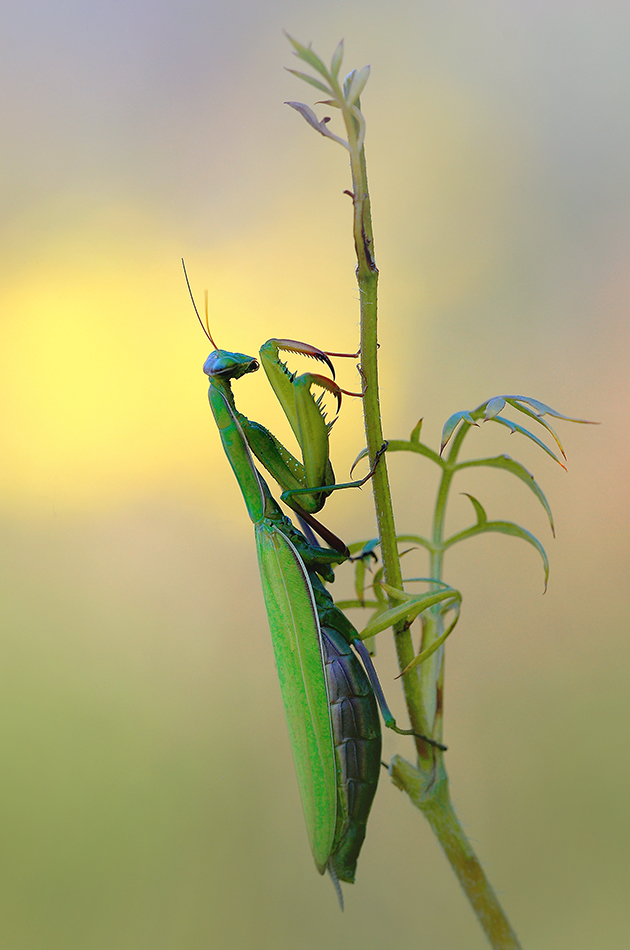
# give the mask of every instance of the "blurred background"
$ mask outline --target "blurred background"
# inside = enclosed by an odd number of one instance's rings
[[[307,845],[259,586],[251,527],[210,417],[201,367],[208,348],[190,305],[179,261],[184,256],[199,304],[208,287],[211,326],[219,346],[252,354],[270,336],[294,337],[334,351],[356,349],[358,315],[345,152],[310,129],[282,100],[314,102],[318,94],[281,68],[295,66],[283,28],[327,59],[345,36],[347,69],[373,66],[363,100],[381,294],[381,375],[386,436],[401,438],[424,416],[423,439],[435,447],[445,418],[499,393],[523,393],[602,426],[558,425],[568,456],[568,473],[517,435],[489,425],[468,437],[468,457],[508,452],[533,470],[555,511],[558,538],[552,541],[544,513],[521,483],[500,472],[469,473],[456,484],[449,525],[456,531],[473,520],[465,490],[482,500],[490,518],[515,519],[540,536],[552,560],[548,593],[536,552],[514,539],[490,535],[458,547],[447,562],[447,579],[464,593],[463,617],[447,651],[446,736],[454,802],[524,947],[554,950],[629,946],[628,583],[628,364],[630,285],[630,8],[614,1],[346,2],[115,0],[108,3],[21,1],[5,10],[2,35],[1,462],[2,576],[0,857],[2,945],[13,950],[172,950],[360,947],[371,950],[405,941],[430,950],[486,947],[485,940],[427,825],[383,774],[354,888],[346,887],[346,913],[340,915],[330,882],[317,877]],[[399,530],[428,531],[436,481],[428,461],[399,455],[390,458]],[[372,500],[368,490],[336,494],[323,520],[346,541],[374,535]],[[291,441],[262,373],[238,384],[238,407]],[[363,444],[359,400],[347,400],[333,436],[333,462],[342,478]],[[377,659],[391,704],[402,714],[390,640],[383,633]],[[405,739],[387,736],[386,753],[413,754]],[[352,360],[339,367],[343,386],[357,388]]]

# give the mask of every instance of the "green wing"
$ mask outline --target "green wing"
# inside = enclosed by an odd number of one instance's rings
[[[324,873],[333,847],[337,806],[335,754],[322,652],[320,627],[311,584],[304,564],[292,543],[280,529],[268,521],[262,521],[255,526],[260,572],[291,743],[310,844],[314,859],[320,873]]]

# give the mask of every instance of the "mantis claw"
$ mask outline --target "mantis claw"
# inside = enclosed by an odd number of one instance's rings
[[[322,361],[328,366],[334,381],[335,375],[334,367],[328,356],[336,356],[341,354],[328,353],[317,348],[309,344],[289,339],[274,339],[267,342],[274,344],[280,350],[288,352],[296,353]]]

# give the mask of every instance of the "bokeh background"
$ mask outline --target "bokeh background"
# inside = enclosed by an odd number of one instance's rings
[[[614,0],[358,2],[112,0],[107,3],[22,1],[5,9],[2,32],[1,466],[2,572],[0,859],[1,944],[11,950],[216,950],[395,946],[404,941],[427,950],[484,948],[485,940],[424,821],[383,776],[354,887],[346,887],[347,910],[340,916],[332,888],[313,868],[302,821],[258,580],[250,524],[213,428],[201,366],[208,350],[189,303],[179,260],[184,255],[199,302],[208,287],[211,324],[219,346],[252,353],[270,336],[289,336],[335,350],[356,348],[357,316],[345,153],[310,130],[282,101],[318,97],[281,67],[294,65],[282,27],[328,58],[343,35],[348,68],[373,65],[363,100],[381,290],[381,365],[386,435],[403,438],[423,416],[425,439],[435,446],[445,417],[499,393],[525,393],[601,426],[560,426],[569,459],[568,474],[518,436],[489,425],[468,437],[471,456],[508,451],[535,472],[555,511],[558,537],[552,542],[543,512],[521,483],[500,472],[470,473],[455,488],[479,496],[492,518],[514,518],[542,537],[553,563],[547,595],[535,551],[500,535],[471,541],[447,561],[448,579],[464,593],[464,613],[447,655],[446,734],[454,800],[524,946],[553,950],[629,947],[628,854],[630,779],[628,761],[628,363],[630,288],[630,8]],[[396,455],[391,461],[400,530],[427,531],[436,477],[424,461]],[[368,490],[338,494],[327,504],[326,522],[346,540],[373,535],[372,504]],[[359,401],[347,400],[332,443],[336,470],[344,474],[362,445]],[[239,407],[289,439],[261,373],[238,385]],[[377,658],[390,699],[401,712],[389,641],[384,634]],[[470,504],[455,493],[450,524],[455,529],[471,522]],[[387,752],[412,753],[403,739],[387,737]],[[340,368],[346,388],[357,387],[352,362]]]

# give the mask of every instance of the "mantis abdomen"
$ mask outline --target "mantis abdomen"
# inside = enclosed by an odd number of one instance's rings
[[[360,662],[343,636],[333,629],[322,627],[322,642],[337,770],[337,826],[335,832],[335,843],[328,863],[340,881],[354,883],[358,856],[365,836],[367,820],[376,791],[381,765],[381,729],[377,703],[372,688]]]

